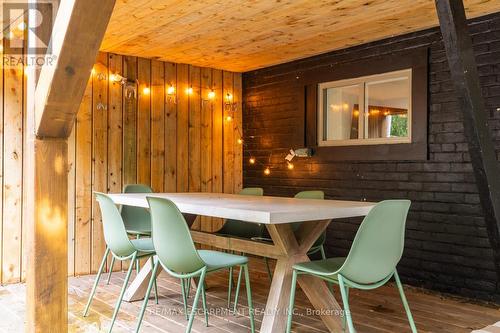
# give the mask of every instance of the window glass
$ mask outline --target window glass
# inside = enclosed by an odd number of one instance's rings
[[[350,145],[396,143],[411,142],[411,69],[357,78],[319,84],[319,114],[318,133],[319,145]]]
[[[363,89],[362,85],[352,85],[343,87],[331,88],[325,88],[323,94],[325,95],[323,108],[324,112],[324,140],[346,140],[359,138],[359,116],[360,112],[359,108]]]
[[[408,122],[408,116],[410,99],[409,84],[409,77],[398,77],[396,78],[366,83],[367,115],[366,113],[367,123],[365,130],[365,138],[379,138],[408,137],[409,133]]]

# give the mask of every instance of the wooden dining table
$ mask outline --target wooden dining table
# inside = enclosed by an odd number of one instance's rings
[[[260,223],[265,225],[274,243],[259,242],[246,239],[228,237],[200,231],[191,231],[194,242],[222,249],[236,251],[276,259],[276,264],[260,330],[262,332],[285,332],[292,276],[292,267],[295,263],[309,261],[307,252],[333,219],[366,216],[375,204],[370,202],[361,201],[324,200],[261,196],[245,196],[232,194],[212,193],[129,193],[125,194],[110,194],[111,199],[117,204],[148,208],[146,196],[167,198],[174,202],[185,217],[187,223],[191,226],[197,216],[204,216],[245,221],[249,223]],[[329,330],[333,332],[342,332],[341,318],[342,310],[323,280],[306,275],[300,275],[297,282]],[[152,263],[146,263],[127,290],[124,299],[129,302],[143,299],[152,270]],[[303,222],[294,233],[292,223]]]

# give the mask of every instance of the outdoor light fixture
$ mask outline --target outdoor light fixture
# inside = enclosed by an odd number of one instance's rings
[[[234,103],[233,100],[233,95],[229,92],[225,94],[224,108],[226,111],[234,113],[236,111],[237,103]]]
[[[176,104],[177,100],[177,98],[176,93],[175,95],[176,90],[174,86],[175,85],[170,84],[167,89],[166,91],[167,93],[167,102],[171,103]]]

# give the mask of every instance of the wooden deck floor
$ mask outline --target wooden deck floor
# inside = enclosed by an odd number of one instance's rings
[[[406,288],[406,292],[419,332],[468,332],[494,323],[500,320],[500,312],[498,308],[482,306],[423,292],[419,290]],[[374,291],[351,291],[351,304],[357,332],[410,332],[405,314],[395,287],[389,285]],[[82,318],[81,313],[95,276],[69,278],[69,310],[70,332],[101,332],[107,329],[115,302],[125,273],[115,272],[112,276],[111,285],[106,285],[103,280],[97,291],[89,318]],[[242,294],[238,314],[228,313],[226,308],[227,286],[227,272],[210,275],[208,279],[208,289],[207,299],[210,312],[209,327],[205,327],[202,315],[197,316],[192,332],[249,332],[249,321],[247,316],[246,299]],[[162,272],[158,281],[160,296],[159,305],[155,305],[153,299],[149,304],[141,332],[184,332],[186,322],[183,316],[179,282]],[[0,287],[0,332],[22,332],[24,323],[24,284],[18,284]],[[254,301],[254,305],[259,311],[263,310],[269,287],[269,283],[261,260],[252,260],[250,266]],[[297,300],[300,316],[295,316],[294,332],[325,332],[325,328],[319,318],[306,312],[310,305],[299,291]],[[124,301],[113,332],[132,332],[142,302],[128,303]],[[263,314],[256,314],[256,324],[259,328]]]

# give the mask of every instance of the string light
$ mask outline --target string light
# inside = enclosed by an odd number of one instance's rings
[[[289,170],[293,170],[294,168],[294,164],[289,162],[287,162],[287,166]]]
[[[226,99],[229,101],[231,101],[233,99],[233,95],[232,94],[228,92],[226,95]]]
[[[250,157],[249,162],[249,163],[253,165],[253,163],[254,165],[256,161],[254,157]]]
[[[215,91],[212,90],[208,92],[208,97],[211,101],[212,100],[215,98]]]
[[[26,24],[24,21],[20,23],[19,24],[17,27],[20,31],[24,31],[26,28]]]
[[[150,94],[150,88],[148,87],[144,87],[143,90],[143,94],[147,95]]]
[[[264,171],[264,175],[270,175],[271,172],[269,167],[266,167]]]
[[[237,141],[237,143],[241,145],[243,142],[244,141],[240,138],[238,138]]]
[[[175,92],[175,87],[172,85],[170,85],[167,89],[167,94],[169,95],[173,95]]]
[[[193,88],[192,87],[188,87],[186,90],[186,92],[189,96],[190,95],[193,93]]]
[[[231,122],[232,121],[232,117],[229,115],[227,116],[225,117],[227,118],[225,118],[227,122]]]

